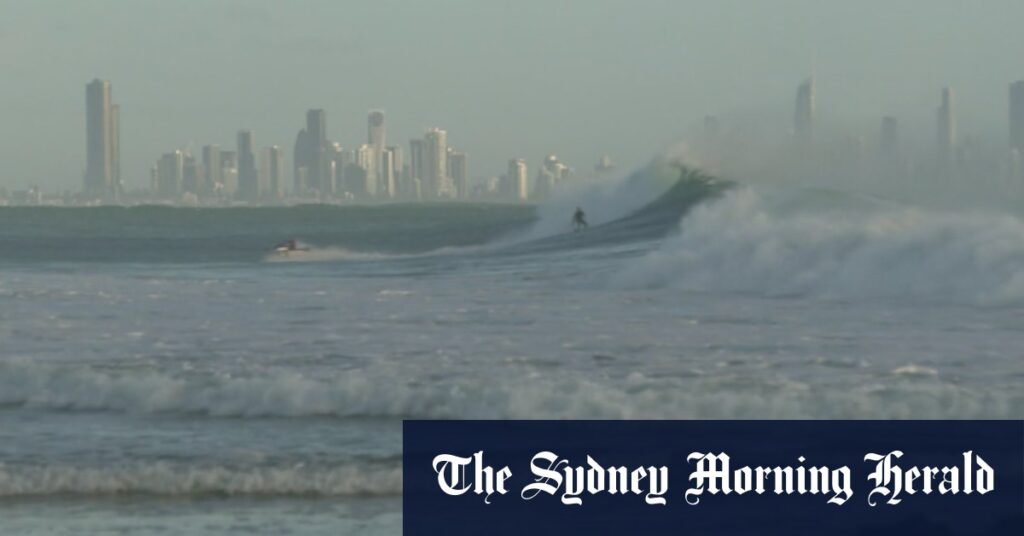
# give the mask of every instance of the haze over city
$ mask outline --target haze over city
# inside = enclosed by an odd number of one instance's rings
[[[526,158],[531,182],[544,155],[553,154],[578,169],[590,169],[602,155],[610,154],[622,170],[640,165],[665,146],[700,130],[705,115],[716,115],[722,122],[758,120],[787,135],[792,124],[793,92],[802,79],[815,75],[817,123],[857,136],[876,137],[881,116],[898,116],[903,136],[931,141],[939,92],[946,85],[956,89],[957,132],[1006,146],[1008,84],[1024,76],[1024,66],[1012,51],[1024,48],[1024,37],[1013,25],[1024,13],[1024,6],[1012,1],[988,2],[984,11],[953,1],[868,2],[850,6],[808,1],[761,3],[717,2],[522,2],[481,5],[471,1],[346,3],[338,2],[233,2],[174,3],[111,1],[71,4],[4,2],[0,33],[0,65],[15,82],[0,87],[0,101],[9,103],[0,131],[1,187],[15,189],[38,185],[50,190],[80,190],[85,163],[83,85],[96,77],[110,81],[122,110],[120,140],[122,179],[128,189],[148,187],[153,162],[170,149],[190,149],[197,157],[203,144],[234,147],[238,130],[251,130],[257,147],[279,145],[287,156],[286,183],[291,186],[291,151],[307,109],[326,109],[329,138],[351,148],[365,142],[367,110],[384,109],[387,115],[389,142],[405,148],[429,127],[445,128],[450,144],[469,154],[469,175],[476,178],[503,174],[509,157]]]
[[[565,534],[729,533],[1014,534],[1022,500],[1004,485],[1023,482],[1024,437],[1006,440],[1024,420],[1024,0],[0,0],[0,431],[0,535],[368,535],[496,531]],[[690,446],[731,453],[736,473],[767,466],[809,474],[851,468],[855,494],[841,514],[822,497],[705,497],[694,511],[685,475],[718,471],[690,454]],[[559,454],[551,470],[578,468],[609,482],[630,471],[633,485],[682,470],[668,509],[613,492],[565,508],[569,480],[529,498],[540,448]],[[929,473],[971,497],[906,492]],[[484,490],[450,498],[442,487],[466,476]],[[901,505],[885,504],[884,473],[904,486]],[[448,483],[469,458],[476,467]],[[980,476],[997,491],[980,495]]]

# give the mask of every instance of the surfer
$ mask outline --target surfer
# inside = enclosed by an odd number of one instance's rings
[[[574,232],[578,232],[588,227],[585,214],[583,210],[579,207],[577,207],[574,214],[572,218],[572,223],[574,230]]]

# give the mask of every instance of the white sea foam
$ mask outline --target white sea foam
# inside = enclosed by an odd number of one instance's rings
[[[159,461],[155,462],[129,462],[124,464],[92,467],[80,467],[69,465],[0,465],[0,497],[17,497],[51,495],[83,495],[146,494],[168,496],[225,495],[293,496],[301,495],[342,496],[393,496],[402,492],[402,476],[400,467],[367,468],[351,466],[324,467],[299,464],[293,466],[235,467],[208,465],[189,465]]]
[[[845,298],[880,297],[988,305],[1002,305],[1024,301],[1024,222],[1013,216],[997,213],[950,214],[905,207],[880,207],[873,210],[799,210],[787,212],[774,207],[751,189],[736,189],[721,200],[702,205],[683,219],[681,235],[668,239],[659,250],[632,264],[614,279],[616,286],[632,288],[675,287],[690,290],[736,291],[778,295],[804,295]]]
[[[286,253],[270,252],[264,258],[264,262],[325,262],[349,260],[378,260],[402,257],[402,255],[391,255],[383,253],[354,251],[338,247],[318,247],[307,244],[300,244],[300,250]]]
[[[858,376],[840,387],[822,382],[807,383],[764,374],[755,376],[727,374],[690,377],[665,377],[634,372],[620,379],[565,375],[544,376],[531,372],[505,372],[493,377],[457,377],[425,383],[400,379],[418,377],[416,372],[393,366],[376,366],[367,370],[315,376],[296,373],[269,373],[260,377],[213,377],[207,374],[179,377],[157,372],[120,374],[78,366],[56,367],[19,361],[0,364],[0,404],[57,411],[97,411],[121,413],[184,413],[217,417],[302,417],[307,416],[395,418],[882,418],[1017,418],[1024,413],[1024,394],[1016,390],[971,387],[945,381],[941,374],[909,374],[904,370],[882,371],[876,376]]]

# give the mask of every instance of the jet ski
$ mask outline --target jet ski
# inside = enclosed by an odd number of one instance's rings
[[[276,255],[283,255],[287,256],[309,252],[311,248],[305,247],[300,247],[298,243],[294,238],[277,245],[273,248],[272,253]]]

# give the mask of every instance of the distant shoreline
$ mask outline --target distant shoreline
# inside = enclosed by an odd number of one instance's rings
[[[316,208],[363,209],[436,208],[520,207],[524,209],[535,209],[538,205],[534,203],[490,201],[426,201],[411,201],[407,202],[375,202],[356,203],[304,202],[258,205],[239,204],[235,205],[193,205],[162,203],[108,204],[97,204],[93,205],[81,204],[66,205],[60,204],[20,204],[0,205],[0,210],[11,209],[111,209],[115,208],[130,209],[150,208],[157,209],[216,210],[239,210]]]

